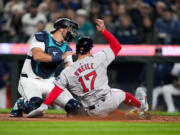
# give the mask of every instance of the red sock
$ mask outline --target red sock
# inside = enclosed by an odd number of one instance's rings
[[[126,92],[125,95],[126,93],[126,97],[124,103],[131,106],[135,106],[139,108],[140,108],[141,104],[141,102],[132,95],[130,93]]]
[[[49,93],[47,97],[43,103],[49,106],[50,105],[51,105],[62,92],[63,90],[57,86],[56,85],[50,93]]]

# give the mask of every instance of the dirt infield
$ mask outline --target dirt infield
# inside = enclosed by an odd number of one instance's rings
[[[113,114],[108,117],[104,118],[94,117],[66,117],[66,115],[62,114],[45,114],[43,117],[39,118],[26,118],[25,114],[23,117],[15,118],[9,117],[9,114],[0,114],[0,121],[118,121],[135,122],[180,122],[180,116],[152,116],[145,120],[140,119],[135,116],[133,117],[129,117],[121,115]]]

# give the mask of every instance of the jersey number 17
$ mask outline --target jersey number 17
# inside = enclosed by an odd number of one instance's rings
[[[88,92],[91,90],[94,90],[94,82],[97,76],[96,72],[94,71],[89,73],[85,75],[84,76],[85,80],[89,80],[91,81],[90,85],[91,85],[90,88],[90,90],[86,87],[86,86],[82,77],[80,77],[78,81],[81,83],[83,90],[84,93]],[[90,79],[91,75],[92,76],[91,80]]]

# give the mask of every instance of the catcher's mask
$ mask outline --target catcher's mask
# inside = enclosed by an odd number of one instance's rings
[[[58,30],[58,29],[63,28],[68,28],[68,30],[65,37],[65,41],[70,42],[74,39],[77,34],[76,34],[75,30],[78,30],[79,26],[77,22],[73,20],[66,18],[62,18],[58,19],[56,22],[55,20],[54,27],[55,30],[51,31],[52,34]],[[71,32],[72,31],[74,32]]]
[[[76,54],[86,54],[91,50],[93,46],[93,42],[91,38],[86,36],[83,36],[79,38],[76,45]]]

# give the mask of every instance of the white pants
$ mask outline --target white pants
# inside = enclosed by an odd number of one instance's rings
[[[18,90],[21,95],[25,100],[26,101],[30,100],[32,97],[36,97],[45,98],[51,91],[54,87],[53,79],[35,79],[31,78],[21,77],[19,81],[19,83]],[[66,104],[69,100],[73,98],[73,97],[68,90],[65,89],[58,97],[55,101],[56,104],[63,108],[64,108]]]
[[[163,94],[162,86],[158,86],[154,88],[152,92],[152,110],[154,111],[156,108],[158,100],[158,97]]]
[[[167,106],[167,111],[170,112],[175,112],[176,111],[175,106],[173,102],[172,96],[175,95],[176,96],[180,96],[180,89],[175,87],[171,84],[167,84],[169,85],[164,85],[163,88],[163,94],[165,102]]]
[[[7,102],[6,95],[6,91],[7,93],[6,88],[7,87],[4,87],[0,89],[0,109],[5,109],[6,107]]]
[[[110,93],[106,95],[105,100],[105,101],[98,100],[100,101],[95,105],[95,109],[88,110],[88,114],[91,116],[96,115],[103,117],[107,116],[108,114],[112,112],[119,107],[122,102],[124,102],[125,98],[125,92],[119,89],[111,89],[111,92]]]

